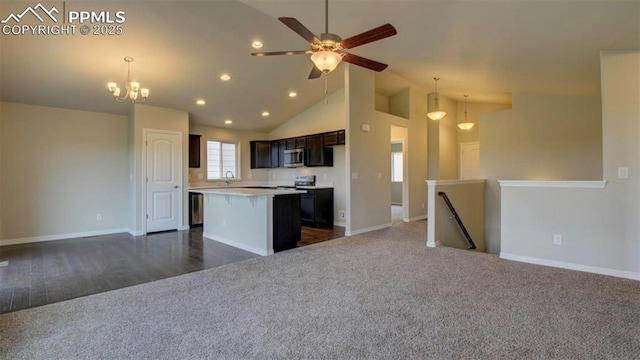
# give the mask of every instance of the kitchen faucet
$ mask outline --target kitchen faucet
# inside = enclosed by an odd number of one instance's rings
[[[231,173],[231,178],[234,178],[234,175],[232,171],[230,170],[229,170],[225,172],[225,186],[228,186],[229,184],[229,179],[228,174]]]

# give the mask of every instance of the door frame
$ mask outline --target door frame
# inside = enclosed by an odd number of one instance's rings
[[[184,186],[183,152],[183,133],[178,131],[174,131],[158,129],[144,128],[142,130],[142,148],[141,170],[142,175],[141,180],[142,184],[141,191],[142,231],[143,235],[147,234],[147,182],[147,158],[148,154],[147,137],[149,133],[154,133],[178,135],[178,145],[179,153],[177,165],[178,169],[180,169],[180,175],[177,180],[180,191],[177,192],[178,202],[177,208],[178,220],[177,230],[184,230],[184,197],[183,195],[185,191]]]

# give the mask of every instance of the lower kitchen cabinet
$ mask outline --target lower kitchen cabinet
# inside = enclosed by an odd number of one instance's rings
[[[274,252],[283,251],[297,247],[297,241],[301,240],[301,229],[300,204],[301,206],[300,194],[291,194],[289,195],[282,195],[274,196],[273,201],[273,248]]]
[[[301,222],[303,226],[317,227],[333,227],[333,188],[325,188],[323,189],[304,189],[308,193],[300,195],[301,206],[300,207]]]

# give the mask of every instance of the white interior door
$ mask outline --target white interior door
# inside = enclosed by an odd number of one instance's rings
[[[479,153],[480,151],[479,146],[479,142],[472,142],[468,143],[460,143],[460,179],[480,179]]]
[[[173,133],[151,132],[146,133],[146,211],[146,232],[154,232],[178,229],[181,205],[181,190],[182,180],[181,161],[182,151],[180,134]]]

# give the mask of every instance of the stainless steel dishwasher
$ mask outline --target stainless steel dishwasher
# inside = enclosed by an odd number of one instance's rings
[[[203,222],[203,193],[198,193],[190,192],[189,201],[190,208],[189,219],[189,223],[190,227],[197,227],[202,226]]]

